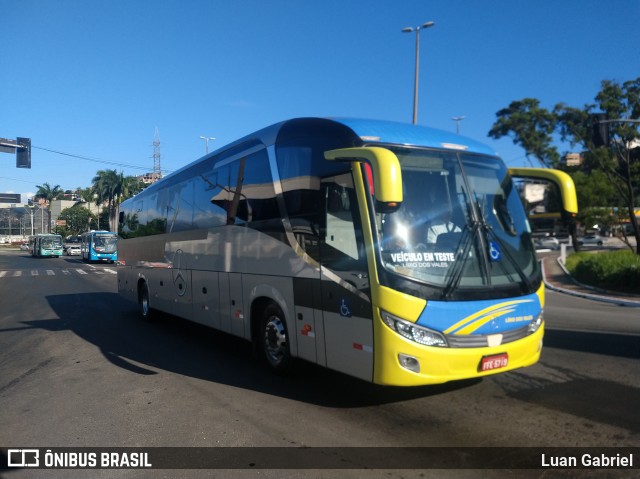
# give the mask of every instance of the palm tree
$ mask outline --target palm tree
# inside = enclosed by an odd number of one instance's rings
[[[96,194],[96,205],[100,206],[107,203],[107,209],[109,213],[110,230],[112,227],[112,217],[115,217],[114,205],[117,194],[119,180],[117,171],[115,170],[99,170],[96,174],[92,181],[94,190]]]
[[[43,183],[43,185],[35,185],[38,189],[33,198],[40,198],[46,201],[47,207],[48,220],[47,225],[47,231],[51,232],[51,201],[58,199],[64,195],[64,190],[59,186],[61,185],[56,185],[52,188],[48,183]]]
[[[118,173],[116,170],[100,170],[96,174],[92,181],[94,190],[96,194],[96,205],[103,205],[107,202],[107,209],[109,213],[109,226],[111,231],[116,231],[117,227],[116,221],[119,205],[121,202],[137,193],[142,189],[137,178],[129,176],[124,176],[123,172]]]

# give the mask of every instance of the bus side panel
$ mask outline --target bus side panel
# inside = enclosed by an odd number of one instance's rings
[[[193,291],[192,286],[192,272],[189,270],[176,270],[172,270],[173,310],[172,314],[189,320],[193,320],[193,300],[192,295]]]
[[[228,333],[232,333],[230,310],[231,312],[230,286],[229,281],[229,273],[223,272],[219,272],[219,293],[218,314],[220,322],[220,330]]]
[[[228,275],[230,288],[229,307],[229,313],[231,325],[231,334],[245,338],[251,337],[248,332],[251,328],[245,328],[242,287],[242,277],[240,273],[231,273]]]
[[[146,277],[150,295],[150,303],[152,308],[161,311],[171,314],[175,314],[173,303],[174,295],[175,297],[172,278],[172,270],[164,267],[144,268],[144,273]]]
[[[219,310],[220,297],[219,292],[219,273],[206,271],[192,271],[193,301],[193,320],[201,324],[212,327],[216,329],[221,329],[221,320]]]
[[[324,327],[326,338],[327,367],[370,382],[373,378],[374,355],[373,350],[374,343],[373,336],[373,326],[371,318],[354,317],[348,317],[324,310]]]
[[[138,302],[137,281],[138,278],[137,271],[132,267],[120,265],[117,267],[118,289],[119,293],[128,300],[135,302]]]
[[[296,335],[298,347],[298,356],[309,361],[326,366],[326,355],[320,279],[318,278],[293,278],[293,284],[295,307],[295,319]]]

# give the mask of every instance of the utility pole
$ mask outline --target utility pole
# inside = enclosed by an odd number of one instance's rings
[[[153,170],[154,175],[159,179],[161,176],[161,167],[160,163],[161,159],[160,146],[159,132],[157,126],[154,133],[153,150],[154,167]]]

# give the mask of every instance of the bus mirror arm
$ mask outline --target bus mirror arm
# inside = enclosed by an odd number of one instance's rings
[[[574,183],[571,177],[566,173],[559,170],[544,168],[509,168],[509,173],[512,177],[522,179],[540,180],[544,181],[551,182],[557,185],[561,197],[562,205],[562,213],[564,217],[572,218],[578,213],[578,208],[576,192]]]
[[[371,165],[373,171],[374,191],[375,198],[379,206],[392,211],[398,208],[403,201],[402,180],[402,175],[400,165],[397,157],[394,153],[387,149],[379,147],[355,147],[350,148],[331,150],[324,153],[325,159],[332,161],[365,161]]]

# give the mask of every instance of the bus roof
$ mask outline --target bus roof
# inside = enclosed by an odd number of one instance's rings
[[[391,121],[353,118],[314,118],[310,117],[287,120],[270,126],[242,138],[211,153],[210,156],[214,156],[241,144],[253,141],[259,141],[266,145],[270,145],[283,140],[282,133],[285,129],[296,130],[295,126],[303,127],[307,125],[311,127],[321,124],[337,126],[341,125],[349,129],[354,140],[369,144],[374,143],[394,144],[445,149],[463,150],[471,152],[495,156],[496,152],[484,144],[472,139],[450,132],[423,126]]]
[[[480,142],[454,133],[423,126],[382,120],[370,120],[351,118],[339,118],[333,120],[348,127],[366,144],[375,143],[396,144],[446,149],[462,150],[477,153],[495,156],[496,152]]]
[[[305,131],[315,131],[319,128],[332,128],[340,130],[340,135],[349,140],[352,146],[360,146],[366,144],[390,144],[464,151],[474,153],[494,156],[498,154],[486,145],[475,140],[449,132],[418,125],[382,120],[372,120],[352,118],[319,118],[309,117],[286,120],[267,127],[250,134],[220,148],[186,165],[164,178],[174,177],[193,165],[205,159],[227,154],[244,145],[259,144],[270,146],[296,137]]]

